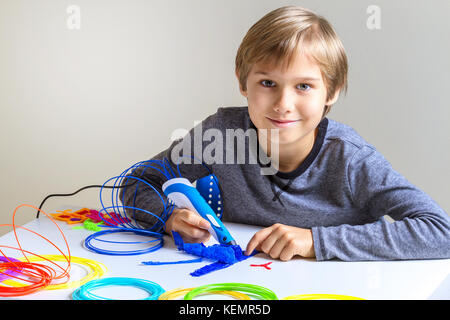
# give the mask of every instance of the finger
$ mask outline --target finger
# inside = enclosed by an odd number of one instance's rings
[[[210,237],[210,234],[207,235],[207,236],[200,238],[195,238],[187,236],[186,235],[185,243],[203,243],[208,241]]]
[[[276,240],[270,248],[268,252],[267,252],[263,250],[265,252],[269,254],[269,256],[275,259],[277,259],[279,258],[281,253],[285,250],[286,246],[286,242],[284,241],[282,237]]]
[[[283,261],[288,261],[292,259],[292,258],[295,254],[295,246],[290,244],[286,246],[285,246],[279,256],[279,259]]]
[[[185,241],[190,243],[194,243],[209,239],[210,233],[206,230],[198,227],[192,224],[198,223],[198,219],[193,215],[197,215],[194,213],[189,213],[188,211],[184,211],[183,214],[178,215],[176,223],[173,225],[172,229],[180,234]]]
[[[272,232],[260,245],[260,250],[263,252],[268,254],[273,258],[278,258],[278,256],[276,256],[272,257],[271,253],[272,249],[278,250],[278,254],[279,254],[283,248],[283,244],[281,240],[281,236],[277,229],[276,229],[272,231]],[[278,248],[272,248],[277,244],[278,244]]]
[[[185,234],[189,237],[194,239],[198,239],[200,240],[204,239],[209,238],[210,233],[206,230],[199,228],[191,226],[193,225],[186,224],[183,228]]]
[[[190,211],[188,213],[181,216],[181,220],[186,223],[191,225],[202,229],[206,229],[206,230],[210,228],[210,224],[207,220],[203,219],[200,215],[194,212]]]
[[[275,244],[278,243],[278,247],[274,249],[278,250],[278,255],[281,251],[281,250],[284,246],[283,240],[286,232],[283,228],[283,225],[275,225],[274,224],[272,233],[262,242],[260,246],[262,251],[268,254],[270,254],[271,251]],[[274,257],[272,258],[278,258],[278,256]]]
[[[267,236],[272,232],[274,226],[270,226],[272,227],[265,228],[255,233],[251,239],[248,243],[246,248],[245,255],[250,255],[253,251],[255,248],[259,247],[260,243],[264,241]]]
[[[183,239],[184,242],[189,243],[196,243],[205,242],[209,240],[210,236],[209,232],[206,231],[202,229],[197,229],[195,230],[191,227],[186,227],[181,230],[180,229],[179,233]]]

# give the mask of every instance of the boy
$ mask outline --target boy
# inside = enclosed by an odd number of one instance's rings
[[[223,163],[223,158],[232,159],[236,153],[236,146],[218,144],[211,157],[218,161],[208,164],[218,179],[223,192],[223,220],[263,226],[247,244],[246,254],[256,249],[284,262],[298,256],[326,260],[335,258],[348,261],[410,259],[450,258],[450,220],[448,215],[426,194],[411,184],[391,167],[385,158],[351,128],[325,117],[341,92],[347,89],[347,58],[341,42],[330,24],[323,18],[308,10],[289,5],[270,12],[249,29],[238,50],[236,58],[236,74],[241,92],[248,102],[248,107],[220,108],[196,127],[181,141],[176,141],[166,150],[157,155],[154,159],[170,158],[174,167],[180,162],[181,175],[192,182],[210,173],[200,164],[176,161],[174,157],[181,150],[180,146],[193,146],[195,131],[199,130],[204,134],[210,129],[217,129],[223,138],[231,130],[245,132],[255,128],[260,152],[269,158],[276,174],[261,174],[264,164],[251,162],[246,155],[244,161]],[[177,231],[188,242],[202,242],[209,239],[208,222],[188,209],[176,208],[166,222],[166,232]],[[147,187],[137,191],[125,189],[120,196],[125,206],[137,206],[151,212],[158,212],[162,210],[156,195]],[[135,175],[149,181],[160,190],[164,179],[156,170],[145,169],[145,172],[137,170]],[[151,226],[156,221],[149,215],[137,212],[132,217],[145,226]],[[204,137],[200,147],[206,152],[195,152],[197,158],[208,153]],[[382,218],[387,214],[396,221],[391,223]]]

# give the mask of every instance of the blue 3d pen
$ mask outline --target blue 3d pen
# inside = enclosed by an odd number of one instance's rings
[[[209,222],[211,226],[208,230],[220,244],[231,245],[236,245],[236,242],[229,232],[215,213],[198,191],[190,182],[188,179],[182,178],[171,178],[162,185],[162,189],[164,193],[177,207],[189,209],[199,214],[203,218]]]

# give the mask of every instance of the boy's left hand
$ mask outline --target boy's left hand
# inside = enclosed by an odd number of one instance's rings
[[[275,259],[279,259],[283,261],[287,261],[298,255],[309,258],[315,257],[313,239],[311,230],[289,226],[278,223],[257,232],[255,234],[249,242],[246,249],[245,254],[248,255],[255,249],[263,252]]]

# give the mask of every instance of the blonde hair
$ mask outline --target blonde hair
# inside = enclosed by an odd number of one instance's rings
[[[324,18],[307,9],[296,6],[285,6],[269,12],[252,26],[244,37],[236,55],[235,66],[241,88],[245,91],[247,90],[246,84],[248,75],[253,65],[258,62],[272,62],[286,70],[297,55],[302,53],[313,59],[318,65],[321,71],[327,91],[327,101],[333,98],[338,89],[347,92],[347,82],[348,64],[344,47],[331,24]],[[324,117],[330,110],[330,106],[325,106]]]

